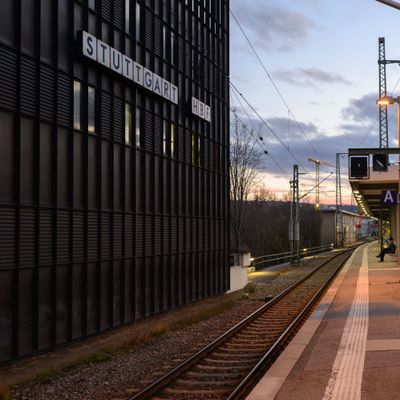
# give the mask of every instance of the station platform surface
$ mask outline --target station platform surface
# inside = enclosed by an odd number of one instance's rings
[[[374,242],[360,247],[354,252],[323,297],[311,316],[288,346],[249,395],[246,400],[390,400],[400,400],[400,270],[394,255],[386,255],[383,263],[376,256],[379,252],[378,242]]]

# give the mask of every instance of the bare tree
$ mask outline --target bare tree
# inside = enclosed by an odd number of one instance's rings
[[[245,205],[248,200],[252,185],[255,184],[257,177],[257,166],[260,160],[260,155],[255,147],[256,143],[250,131],[235,118],[233,129],[231,133],[230,148],[230,184],[231,206],[231,223],[233,244],[236,251],[243,247],[245,209]]]
[[[263,184],[262,184],[256,188],[253,193],[254,202],[255,201],[277,201],[277,195],[271,191]]]

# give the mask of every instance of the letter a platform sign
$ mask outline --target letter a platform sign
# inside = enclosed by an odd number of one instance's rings
[[[384,206],[395,206],[398,202],[398,192],[395,190],[383,190],[381,193],[381,204]]]

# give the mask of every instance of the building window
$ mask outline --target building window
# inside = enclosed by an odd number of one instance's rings
[[[196,145],[197,141],[196,140],[196,136],[194,132],[192,132],[192,142],[191,140],[192,148],[192,164],[194,164],[195,165],[197,160],[196,159]]]
[[[128,103],[125,103],[125,143],[131,145],[133,142],[133,120],[132,109],[132,105]]]
[[[170,37],[171,38],[170,47],[170,54],[171,64],[174,65],[175,61],[174,53],[175,49],[174,41],[175,39],[174,34],[172,31]]]
[[[140,108],[136,107],[135,129],[136,147],[141,147],[141,125],[140,127],[141,119],[141,112]]]
[[[164,155],[168,155],[168,140],[167,123],[164,119],[163,124],[163,153]]]
[[[176,157],[175,151],[176,133],[175,128],[176,130],[176,128],[174,123],[171,123],[170,130],[170,137],[171,153],[171,157],[174,158]]]
[[[132,0],[125,0],[125,31],[129,33],[130,33],[131,30],[130,25],[130,19],[131,21],[130,14],[130,1]]]
[[[95,10],[96,6],[96,0],[88,0],[88,5],[90,9]]]
[[[73,109],[74,107],[73,120],[73,125],[74,129],[80,130],[81,128],[81,94],[82,92],[81,87],[81,83],[78,81],[74,81],[73,93],[74,97],[74,102]]]
[[[220,171],[220,157],[221,151],[220,146],[216,143],[214,143],[214,171]]]
[[[164,25],[162,28],[162,54],[163,58],[166,58],[167,54],[166,47],[167,39],[166,35],[167,36],[166,28]]]
[[[197,142],[197,165],[201,166],[202,165],[201,156],[202,154],[201,139],[200,135],[198,135]]]
[[[94,133],[95,131],[95,88],[94,88],[90,86],[88,88],[88,132],[90,133]]]
[[[137,2],[136,7],[136,18],[135,23],[136,21],[135,28],[135,36],[137,41],[141,40],[140,39],[141,23],[141,8],[139,4]]]

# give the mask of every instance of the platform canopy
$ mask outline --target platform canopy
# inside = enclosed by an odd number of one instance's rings
[[[388,165],[388,172],[379,172],[373,171],[371,167],[370,170],[369,179],[350,179],[349,182],[361,212],[366,215],[373,217],[380,218],[382,210],[383,213],[383,219],[389,219],[389,216],[391,207],[389,205],[381,206],[381,193],[385,190],[398,190],[398,178],[399,174],[397,165]]]

